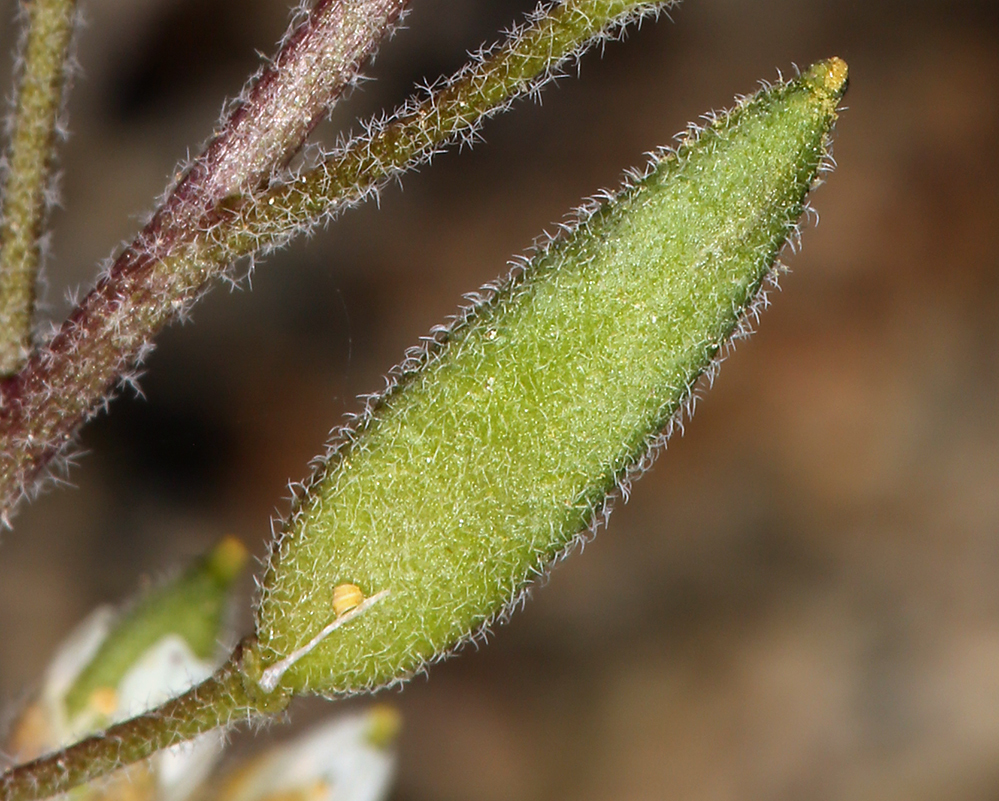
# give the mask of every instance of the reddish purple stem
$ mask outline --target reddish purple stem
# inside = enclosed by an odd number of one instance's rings
[[[298,152],[308,134],[353,79],[376,46],[401,15],[409,0],[319,0],[304,22],[287,37],[275,61],[264,69],[196,162],[184,174],[152,219],[67,319],[53,339],[36,351],[21,372],[0,383],[0,514],[5,520],[21,497],[30,492],[44,468],[69,445],[82,422],[103,407],[114,384],[140,361],[154,334],[202,293],[210,279],[222,273],[230,265],[176,257],[194,242],[199,231],[220,221],[212,214],[221,200],[260,188]]]

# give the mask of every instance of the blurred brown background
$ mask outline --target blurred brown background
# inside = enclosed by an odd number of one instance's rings
[[[409,346],[583,196],[616,183],[620,172],[697,117],[797,64],[836,54],[850,62],[851,86],[834,145],[839,168],[812,199],[823,221],[809,231],[758,334],[738,348],[695,417],[596,540],[569,559],[487,648],[462,654],[389,698],[406,714],[396,799],[993,799],[999,796],[999,18],[996,3],[690,0],[666,18],[583,60],[581,73],[488,125],[475,151],[448,154],[334,226],[257,267],[252,292],[217,289],[194,311],[194,323],[164,332],[142,382],[146,401],[125,397],[85,430],[73,488],[57,488],[22,512],[0,548],[0,697],[6,704],[37,679],[52,648],[93,605],[120,598],[230,532],[259,555],[288,478],[301,478],[328,430]],[[71,139],[62,152],[64,209],[56,213],[48,293],[50,318],[65,315],[64,291],[92,280],[96,264],[135,229],[179,159],[208,136],[219,109],[285,29],[286,0],[89,0],[78,54],[83,70],[71,99]],[[382,49],[368,85],[338,110],[328,132],[403,99],[414,81],[456,69],[465,52],[510,23],[531,3],[493,0],[414,0],[408,28]],[[0,38],[10,46],[14,1],[2,0]],[[301,703],[292,716],[303,721],[327,712],[326,704]]]

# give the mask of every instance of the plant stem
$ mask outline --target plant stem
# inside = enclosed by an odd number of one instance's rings
[[[27,493],[36,474],[67,445],[80,423],[105,403],[110,386],[148,351],[151,336],[194,299],[213,272],[198,263],[185,273],[174,259],[167,269],[156,269],[167,255],[183,252],[203,228],[205,215],[227,196],[259,188],[296,153],[315,124],[356,77],[360,67],[402,13],[409,0],[320,0],[304,22],[286,37],[278,55],[245,92],[202,156],[185,172],[152,219],[65,322],[50,343],[35,353],[19,374],[3,381],[0,393],[0,519],[5,523],[14,504]]]
[[[239,100],[221,132],[211,141],[202,157],[186,172],[167,200],[137,240],[155,257],[175,246],[177,237],[191,237],[204,214],[227,196],[252,191],[268,181],[299,150],[310,132],[348,85],[355,80],[362,65],[408,4],[408,0],[320,0],[306,21],[287,37],[277,57]]]
[[[220,726],[227,726],[262,715],[279,712],[287,706],[289,695],[278,692],[268,695],[244,680],[238,650],[232,660],[210,679],[158,708],[87,738],[60,751],[12,768],[0,776],[0,801],[27,801],[60,793],[148,757],[160,750],[188,740]]]
[[[46,195],[53,159],[53,147],[66,79],[66,67],[74,25],[76,0],[33,0],[25,11],[25,33],[11,139],[7,153],[0,230],[0,376],[14,374],[30,353],[36,282],[41,256],[40,242],[48,206]]]
[[[507,108],[514,99],[537,92],[569,58],[577,57],[595,41],[611,36],[630,22],[658,12],[673,3],[630,0],[569,0],[532,20],[531,24],[513,32],[501,48],[462,69],[439,89],[421,100],[411,100],[390,119],[372,124],[365,135],[356,137],[325,159],[322,164],[289,183],[277,186],[259,197],[239,197],[225,210],[235,221],[207,232],[221,249],[215,259],[231,259],[272,244],[290,231],[297,231],[329,217],[372,194],[393,177],[431,159],[444,145],[457,140],[472,142],[474,133],[486,119]]]
[[[432,96],[404,107],[393,122],[373,126],[373,135],[357,138],[308,175],[269,190],[254,191],[253,181],[244,180],[242,193],[212,191],[218,205],[210,209],[184,180],[163,210],[76,309],[50,343],[38,352],[18,375],[0,387],[0,507],[7,515],[47,463],[67,446],[80,423],[106,402],[108,388],[147,352],[151,337],[199,296],[211,278],[221,275],[234,259],[281,242],[374,191],[390,177],[430,157],[445,142],[471,133],[484,118],[506,107],[509,98],[536,90],[564,60],[582,51],[586,44],[670,3],[629,0],[568,0],[533,17],[529,25],[513,33],[502,49],[463,70]],[[244,176],[254,171],[232,167],[228,172]]]

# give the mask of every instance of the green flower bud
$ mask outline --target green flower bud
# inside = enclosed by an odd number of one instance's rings
[[[796,80],[767,88],[655,158],[647,173],[587,212],[535,257],[397,370],[393,385],[332,442],[328,458],[307,485],[274,550],[258,610],[257,655],[248,671],[262,688],[331,694],[369,689],[403,678],[471,636],[503,613],[577,536],[602,518],[608,498],[640,467],[734,331],[738,331],[797,222],[827,154],[828,137],[848,72],[840,59],[816,64]],[[334,610],[334,593],[352,602]]]
[[[229,537],[177,578],[151,591],[110,625],[106,635],[96,647],[93,655],[72,682],[64,697],[66,714],[70,720],[91,707],[115,709],[111,697],[120,692],[119,685],[140,658],[165,638],[172,637],[196,659],[209,665],[209,673],[218,660],[229,589],[242,570],[247,558],[246,549],[236,539]]]
[[[110,605],[97,608],[63,643],[48,667],[38,695],[19,713],[4,749],[20,762],[30,760],[163,703],[212,675],[224,655],[219,643],[225,632],[225,612],[229,589],[247,561],[246,549],[236,540],[228,537],[190,569],[146,594],[134,606],[119,614]],[[83,801],[129,797],[136,800],[183,801],[198,787],[222,753],[223,735],[218,730],[157,753],[153,758],[74,792],[74,798]]]

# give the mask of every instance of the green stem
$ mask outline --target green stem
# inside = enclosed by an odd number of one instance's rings
[[[57,752],[13,768],[0,776],[0,801],[29,801],[61,793],[150,756],[160,750],[188,740],[220,726],[227,726],[265,714],[277,713],[287,706],[289,695],[281,693],[265,694],[251,682],[246,682],[242,674],[240,650],[232,660],[214,676],[183,695],[147,713],[119,724]]]
[[[210,257],[223,263],[280,241],[281,237],[311,226],[364,199],[394,177],[425,162],[450,142],[461,140],[471,143],[474,132],[490,117],[507,108],[514,99],[537,92],[567,60],[577,57],[595,41],[612,36],[643,16],[657,14],[674,2],[649,2],[645,0],[568,0],[533,17],[528,25],[512,32],[503,45],[488,55],[468,65],[423,100],[412,99],[390,119],[372,124],[364,136],[356,137],[314,169],[261,195],[240,197],[232,200],[220,225],[207,233],[220,246]]]
[[[76,0],[34,0],[28,4],[25,39],[12,136],[8,150],[0,229],[0,376],[14,374],[30,353],[36,282],[40,259],[40,241],[47,211],[46,192],[53,161],[53,147],[66,79],[66,67],[74,25]]]

